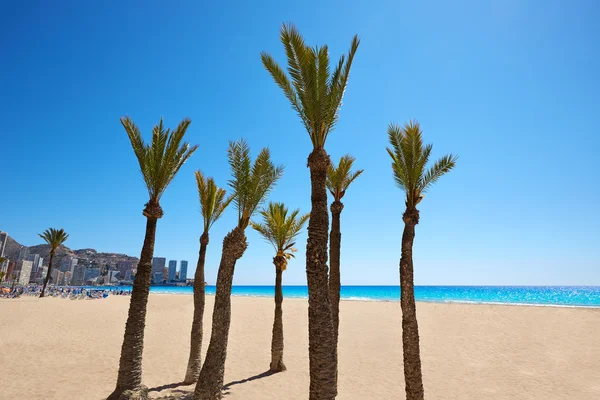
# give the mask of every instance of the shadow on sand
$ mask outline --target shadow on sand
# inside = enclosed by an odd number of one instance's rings
[[[149,389],[149,392],[160,392],[164,390],[174,389],[169,391],[169,394],[161,397],[154,397],[155,400],[193,400],[193,394],[195,385],[189,385],[191,386],[189,390],[175,389],[186,384],[182,382],[176,382],[178,383],[173,383],[155,387]],[[233,386],[260,379],[273,375],[276,372],[266,371],[259,374],[240,380],[230,382],[224,385],[222,389],[224,395],[228,395],[231,387]]]

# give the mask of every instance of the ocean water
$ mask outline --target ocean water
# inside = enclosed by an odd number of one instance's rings
[[[443,286],[415,286],[415,296],[417,301],[448,303],[452,302],[469,303],[510,304],[558,306],[600,307],[600,287],[588,286]],[[380,301],[399,301],[400,293],[399,286],[342,286],[341,291],[341,298],[347,300]],[[232,294],[236,296],[269,297],[274,296],[274,286],[233,286]],[[192,294],[193,287],[163,286],[151,286],[151,293]],[[283,286],[284,297],[293,298],[308,298],[307,286]],[[206,286],[207,294],[215,294],[215,286]]]

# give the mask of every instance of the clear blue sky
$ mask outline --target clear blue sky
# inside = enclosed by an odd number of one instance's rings
[[[190,262],[190,275],[195,268],[201,224],[193,171],[200,168],[224,186],[229,175],[225,152],[229,139],[247,138],[255,154],[262,146],[270,146],[274,160],[286,165],[286,173],[270,198],[309,212],[309,175],[306,163],[311,141],[284,96],[261,65],[259,53],[267,49],[281,64],[285,62],[278,34],[282,21],[295,22],[310,44],[328,44],[333,60],[346,51],[354,34],[361,38],[338,125],[325,146],[334,160],[350,152],[365,171],[344,197],[342,253],[343,284],[397,284],[404,194],[394,185],[386,148],[386,125],[415,118],[421,122],[426,141],[434,144],[434,157],[450,152],[461,155],[456,169],[439,181],[423,202],[415,245],[416,284],[600,284],[600,41],[600,3],[595,1],[473,0],[469,1],[303,2],[264,2],[210,3],[193,1],[5,2],[0,7],[0,93],[2,186],[0,228],[25,245],[39,244],[38,233],[49,227],[65,228],[70,234],[67,246],[139,255],[146,221],[141,212],[148,198],[119,116],[131,115],[147,138],[162,115],[167,126],[175,126],[184,116],[192,119],[188,140],[201,146],[163,196],[164,219],[159,220],[155,255]],[[271,247],[249,230],[249,248],[236,268],[235,284],[272,284],[274,276]],[[236,225],[233,208],[213,227],[207,260],[207,281],[214,283],[224,234]],[[305,284],[304,256],[306,235],[299,237],[299,254],[285,273],[284,284]]]

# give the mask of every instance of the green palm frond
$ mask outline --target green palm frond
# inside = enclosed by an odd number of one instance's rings
[[[198,192],[204,224],[204,232],[208,232],[214,223],[219,219],[223,212],[231,202],[233,200],[233,196],[226,197],[226,190],[218,187],[212,177],[206,178],[199,169],[195,174],[197,184]]]
[[[288,259],[293,256],[295,242],[293,241],[301,231],[309,218],[309,214],[301,215],[299,209],[289,212],[288,208],[282,203],[276,203],[272,202],[259,212],[262,217],[262,222],[258,223],[253,221],[250,222],[251,226],[267,241],[272,244],[277,254]]]
[[[258,206],[263,203],[277,181],[283,174],[283,166],[275,166],[271,160],[270,151],[266,148],[262,149],[255,161],[253,165],[251,161],[249,145],[242,139],[235,142],[230,142],[228,153],[229,162],[232,172],[232,179],[228,182],[233,191],[233,200],[238,210],[238,225],[244,229],[248,226],[250,219],[255,212]]]
[[[169,129],[164,129],[162,117],[159,124],[153,127],[151,144],[145,143],[137,126],[129,117],[123,117],[121,122],[127,133],[140,166],[140,170],[146,185],[151,200],[158,201],[170,183],[183,165],[196,150],[199,146],[192,146],[187,142],[181,142],[191,122],[189,119],[184,119],[172,133]]]
[[[63,229],[59,229],[49,228],[42,233],[38,235],[50,246],[51,253],[55,252],[57,248],[67,240],[69,236]]]
[[[422,199],[425,192],[442,176],[454,168],[458,157],[451,154],[443,157],[435,163],[430,169],[426,170],[432,149],[432,144],[423,145],[422,134],[419,123],[415,121],[411,121],[402,127],[391,123],[388,128],[388,136],[391,147],[386,148],[388,153],[392,159],[392,168],[397,185],[406,193],[406,204],[408,208],[414,208]]]
[[[339,111],[347,84],[353,59],[360,42],[358,36],[354,37],[347,56],[342,55],[333,72],[331,72],[328,46],[310,47],[306,45],[302,36],[293,24],[283,24],[280,33],[280,38],[286,53],[289,78],[269,53],[261,52],[261,58],[264,66],[272,76],[275,82],[282,90],[290,102],[292,107],[299,115],[312,141],[314,148],[323,148],[328,135],[337,121]]]
[[[349,154],[342,156],[337,167],[330,164],[328,168],[326,185],[328,189],[334,198],[335,201],[340,201],[348,188],[353,181],[365,171],[363,170],[351,171],[353,165],[356,159]]]

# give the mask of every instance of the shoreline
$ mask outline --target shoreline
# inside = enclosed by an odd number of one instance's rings
[[[479,305],[502,306],[529,307],[571,308],[578,309],[585,309],[600,310],[600,306],[592,305],[573,305],[551,304],[529,303],[493,302],[487,302],[452,300],[441,301],[429,300],[416,300],[416,303],[431,304],[446,304],[450,305],[454,304]],[[360,298],[340,298],[340,302],[355,302],[378,303],[400,303],[400,299],[396,300]],[[193,295],[193,292],[189,293],[150,292],[150,295],[156,295],[189,296]],[[233,294],[232,292],[231,297],[248,298],[272,298],[272,296],[262,295],[255,295]],[[285,297],[284,295],[284,300],[308,300],[308,297],[291,296]],[[205,294],[206,297],[214,297],[214,294]]]

